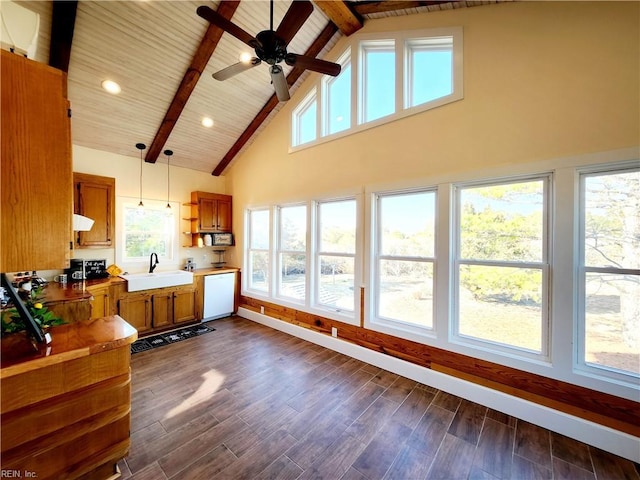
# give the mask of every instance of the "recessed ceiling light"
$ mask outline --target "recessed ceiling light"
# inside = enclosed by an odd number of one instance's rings
[[[239,61],[246,64],[250,62],[252,58],[252,55],[248,52],[242,52],[239,57]]]
[[[111,80],[104,80],[101,85],[103,89],[110,93],[115,94],[119,94],[121,91],[121,87],[115,82]]]
[[[211,128],[214,124],[214,120],[208,117],[203,117],[201,122],[203,126],[207,128]]]

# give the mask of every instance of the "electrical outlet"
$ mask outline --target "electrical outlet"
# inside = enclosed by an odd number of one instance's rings
[[[264,306],[260,306],[260,313],[263,314],[264,314]]]
[[[337,327],[332,327],[331,332],[332,337],[337,337]]]

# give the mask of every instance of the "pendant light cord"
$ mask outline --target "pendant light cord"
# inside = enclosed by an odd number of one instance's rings
[[[138,207],[144,207],[144,205],[142,201],[142,175],[143,159],[143,155],[142,151],[146,149],[146,145],[142,143],[136,143],[136,148],[140,150],[140,201]]]
[[[165,150],[164,153],[167,157],[167,204],[166,209],[171,209],[170,202],[170,159],[173,154],[173,150]]]

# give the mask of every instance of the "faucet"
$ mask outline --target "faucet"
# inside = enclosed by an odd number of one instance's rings
[[[155,253],[151,253],[150,257],[149,272],[149,273],[153,273],[154,270],[159,262],[158,259],[157,253],[153,252]],[[154,256],[155,258],[155,264],[154,261]]]

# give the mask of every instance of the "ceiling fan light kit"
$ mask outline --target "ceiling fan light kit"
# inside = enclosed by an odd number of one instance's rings
[[[229,66],[213,74],[214,79],[223,81],[258,65],[264,62],[270,65],[269,70],[276,95],[279,101],[287,101],[290,97],[288,84],[282,68],[279,64],[284,61],[287,65],[333,76],[338,76],[342,68],[339,64],[307,56],[287,52],[287,46],[312,13],[314,8],[309,0],[303,0],[293,1],[276,31],[273,30],[273,0],[270,1],[270,29],[259,32],[255,37],[222,16],[207,6],[201,6],[196,9],[198,15],[254,49],[256,56]]]

